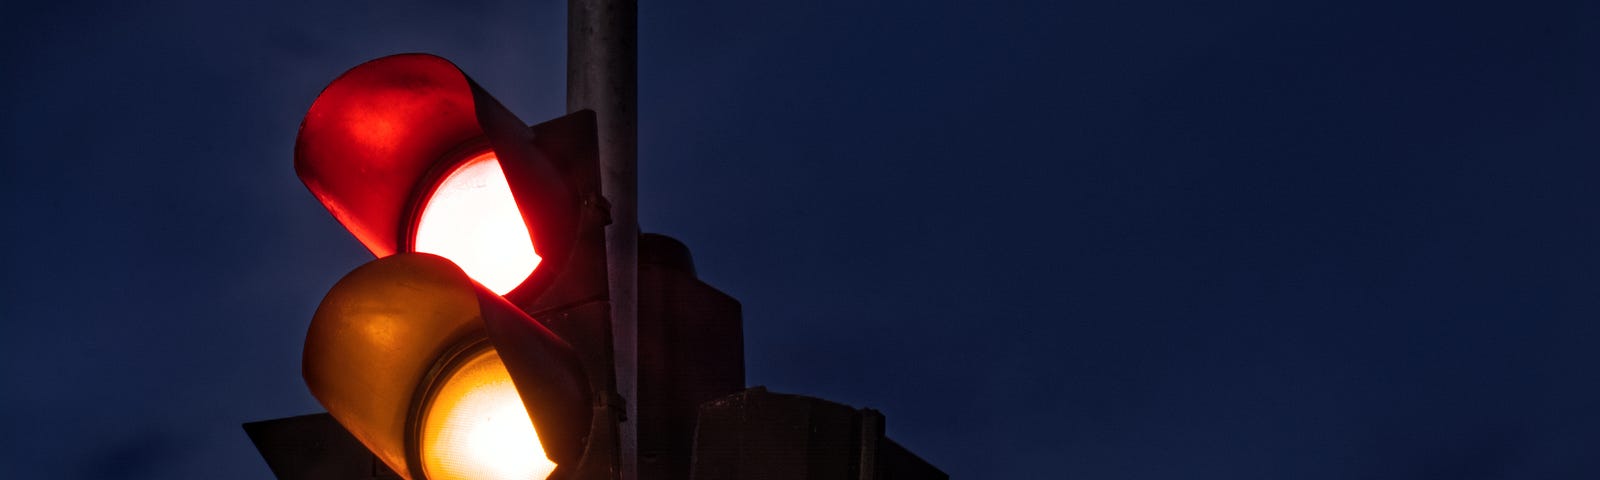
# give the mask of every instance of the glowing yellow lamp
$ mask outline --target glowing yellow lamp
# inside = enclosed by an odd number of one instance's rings
[[[556,466],[546,458],[533,424],[507,370],[495,350],[487,347],[469,356],[449,373],[426,406],[422,419],[420,456],[426,477],[430,480],[511,480],[546,479]]]

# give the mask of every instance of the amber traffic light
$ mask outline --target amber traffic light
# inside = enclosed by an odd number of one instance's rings
[[[317,310],[308,333],[303,358],[303,375],[312,393],[340,423],[393,470],[410,479],[502,478],[501,473],[518,475],[503,478],[544,478],[553,464],[574,462],[582,453],[588,428],[590,390],[579,360],[569,345],[443,258],[428,254],[404,253],[376,260],[356,269],[333,287]]]
[[[332,416],[391,469],[409,480],[569,477],[586,455],[610,455],[590,448],[595,439],[611,440],[610,417],[595,404],[609,405],[613,384],[608,340],[603,245],[607,203],[599,195],[594,114],[585,110],[529,128],[448,60],[423,53],[380,58],[355,67],[335,80],[316,98],[303,121],[295,149],[295,170],[309,190],[350,233],[379,258],[350,273],[331,290],[316,313],[307,336],[302,368],[308,387]]]

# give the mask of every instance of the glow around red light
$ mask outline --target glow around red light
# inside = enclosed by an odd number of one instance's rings
[[[424,205],[415,230],[414,245],[416,251],[442,256],[454,262],[472,278],[496,293],[503,295],[520,285],[537,267],[541,259],[533,247],[529,229],[517,205],[498,159],[491,152],[479,155],[463,163],[443,179]]]

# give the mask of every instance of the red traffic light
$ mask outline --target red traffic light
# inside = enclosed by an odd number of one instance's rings
[[[551,283],[564,266],[576,239],[581,214],[578,194],[566,181],[572,157],[594,156],[593,113],[583,111],[530,129],[449,61],[427,54],[405,54],[381,58],[355,67],[332,82],[318,97],[303,120],[295,148],[295,170],[307,187],[357,239],[378,257],[413,251],[436,253],[457,262],[474,279],[511,298],[530,300]],[[540,138],[540,128],[558,131],[560,138]]]

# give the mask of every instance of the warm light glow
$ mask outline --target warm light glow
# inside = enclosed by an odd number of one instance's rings
[[[440,255],[454,262],[472,278],[498,294],[505,294],[519,285],[534,271],[541,259],[534,250],[528,228],[516,203],[499,162],[492,153],[485,153],[466,162],[446,177],[425,204],[417,226],[414,244],[416,251]]]
[[[498,354],[491,347],[475,355],[450,374],[425,410],[421,435],[421,455],[424,472],[428,480],[509,480],[546,479],[556,466],[547,458],[524,406]]]

